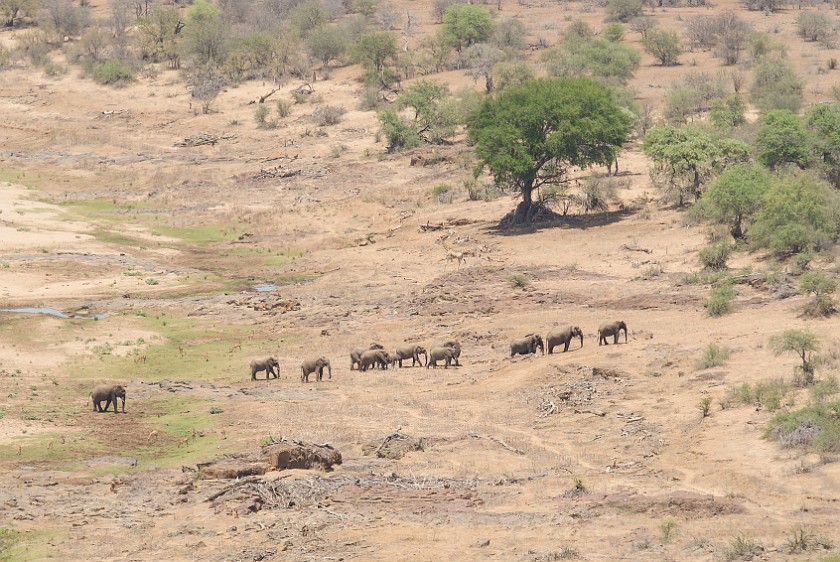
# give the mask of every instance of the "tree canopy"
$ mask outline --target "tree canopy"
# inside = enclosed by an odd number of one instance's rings
[[[774,169],[784,164],[793,164],[804,170],[811,157],[811,142],[808,134],[798,116],[788,110],[778,109],[769,111],[762,119],[760,127],[755,142],[759,152],[758,157],[759,161],[770,169]]]
[[[745,237],[745,222],[750,220],[760,208],[768,184],[771,178],[769,173],[761,166],[736,165],[726,170],[711,183],[702,201],[706,211],[716,220],[728,225],[731,234],[736,240]]]
[[[496,97],[487,97],[478,109],[467,117],[468,133],[482,168],[487,166],[497,184],[518,190],[523,197],[513,216],[513,223],[521,223],[532,219],[536,210],[532,202],[532,191],[543,185],[563,183],[570,167],[586,168],[595,164],[605,165],[612,162],[631,130],[631,118],[617,106],[610,90],[592,79],[585,78],[545,79],[530,80],[520,86],[507,88]]]
[[[459,53],[466,47],[478,42],[484,41],[490,37],[494,28],[494,24],[491,12],[486,8],[477,5],[456,3],[449,6],[443,14],[441,32],[449,41]]]
[[[644,152],[654,160],[653,174],[663,183],[666,190],[676,196],[678,204],[683,205],[686,195],[691,194],[698,200],[702,192],[702,187],[710,178],[724,170],[729,165],[748,160],[751,148],[744,142],[729,138],[716,139],[697,127],[684,127],[660,126],[652,129],[643,137],[642,147]]]

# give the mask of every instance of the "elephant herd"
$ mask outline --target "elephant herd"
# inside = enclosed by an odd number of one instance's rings
[[[538,348],[544,354],[547,348],[549,354],[552,354],[555,347],[563,344],[563,351],[567,352],[571,342],[578,337],[582,348],[584,338],[583,333],[578,326],[570,325],[564,327],[551,330],[544,341],[541,335],[531,333],[520,339],[514,340],[510,345],[510,356],[536,354]],[[613,344],[619,344],[619,335],[623,329],[626,343],[627,343],[627,327],[625,321],[616,321],[609,323],[605,323],[599,326],[597,334],[600,345],[608,345],[607,337],[613,336]]]
[[[426,368],[437,367],[439,361],[444,362],[444,369],[451,365],[460,366],[459,360],[461,352],[461,347],[459,342],[451,340],[431,347],[427,352],[426,347],[414,343],[401,346],[395,349],[393,353],[389,353],[380,343],[373,343],[366,349],[356,349],[351,352],[351,370],[356,369],[363,371],[372,368],[386,369],[390,366],[396,366],[403,367],[403,361],[411,360],[411,366],[424,366],[424,358]]]

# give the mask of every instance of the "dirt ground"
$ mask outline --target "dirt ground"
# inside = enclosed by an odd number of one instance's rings
[[[764,431],[774,413],[764,407],[731,403],[730,394],[739,386],[791,375],[798,358],[773,355],[766,342],[786,328],[810,326],[831,342],[839,320],[803,320],[804,298],[757,283],[738,283],[735,313],[711,319],[703,308],[710,287],[683,282],[698,267],[697,252],[707,244],[704,227],[686,222],[683,212],[662,206],[648,175],[649,163],[633,144],[621,155],[620,189],[610,211],[520,230],[499,230],[496,224],[517,202],[508,194],[471,201],[464,186],[473,168],[466,143],[387,155],[374,113],[357,110],[358,67],[347,66],[312,84],[318,102],[296,105],[279,129],[257,129],[251,103],[269,87],[256,81],[228,89],[201,115],[178,76],[165,70],[118,91],[82,79],[75,68],[53,78],[26,67],[0,72],[0,303],[3,308],[50,308],[69,316],[0,312],[0,524],[15,543],[8,556],[23,560],[642,560],[724,560],[745,543],[762,560],[820,560],[840,547],[840,466],[836,457],[783,448]],[[198,464],[248,454],[279,439],[332,445],[344,460],[331,471],[291,470],[233,480],[202,477]],[[804,77],[809,101],[823,100],[834,78],[813,70],[837,52],[821,50],[795,36],[796,9],[766,16],[726,3],[653,12],[663,26],[681,29],[681,19],[730,7],[784,44]],[[410,341],[429,347],[456,338],[463,348],[460,367],[350,371],[350,351],[376,341],[391,349]],[[665,87],[687,71],[721,69],[710,53],[685,53],[682,66],[664,71],[646,56],[633,82],[643,100],[659,103]],[[510,340],[565,324],[579,324],[586,338],[566,353],[509,358]],[[503,2],[501,16],[522,18],[532,39],[554,39],[569,22],[553,3]],[[88,394],[94,383],[125,384],[126,414],[93,413]],[[597,325],[620,318],[630,327],[627,344],[598,346]],[[250,381],[247,362],[273,353],[280,361],[280,379]],[[332,361],[332,377],[301,384],[298,365],[322,354]],[[726,365],[699,371],[694,364],[710,342],[732,350]],[[310,117],[321,103],[347,108],[340,125],[319,128]],[[767,270],[774,265],[762,254],[738,254],[731,269]],[[431,2],[396,2],[421,14],[418,39],[432,24]],[[602,28],[604,12],[573,3],[573,15]],[[793,555],[786,546],[800,532],[821,545]],[[457,86],[480,87],[460,72],[431,76]],[[217,143],[183,147],[175,143],[200,134],[216,135]],[[451,186],[451,197],[431,194],[443,182]],[[712,400],[708,417],[697,407],[706,396]],[[3,30],[0,40],[12,44],[15,32]],[[788,407],[808,401],[803,392]]]

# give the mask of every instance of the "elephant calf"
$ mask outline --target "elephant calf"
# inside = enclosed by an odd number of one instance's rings
[[[563,344],[564,348],[563,351],[568,352],[570,341],[578,336],[580,339],[581,349],[583,346],[583,334],[578,326],[566,326],[566,327],[550,331],[546,338],[546,345],[548,354],[552,354],[554,347]]]
[[[351,352],[351,363],[350,370],[353,370],[355,366],[355,368],[359,369],[360,360],[361,356],[365,351],[372,350],[384,350],[384,345],[374,342],[366,349],[356,349]]]
[[[439,347],[449,348],[453,350],[454,366],[461,366],[459,360],[461,353],[461,347],[459,342],[454,340],[450,340],[441,344]]]
[[[426,359],[426,365],[428,362],[428,355],[426,349],[420,345],[412,344],[411,345],[403,346],[396,349],[393,358],[399,365],[400,369],[403,367],[402,362],[403,360],[412,359],[412,367],[419,363],[421,367],[425,365],[419,356],[423,355]]]
[[[387,369],[387,366],[391,361],[390,355],[382,349],[372,349],[365,351],[361,354],[359,362],[359,371],[367,371],[369,367],[374,367],[378,366],[383,369]]]
[[[112,401],[114,405],[114,414],[118,413],[118,398],[122,400],[122,409],[125,414],[125,389],[120,385],[99,385],[94,388],[90,394],[93,404],[93,412],[107,412]],[[106,401],[104,410],[101,405],[101,401]]]
[[[274,378],[278,378],[279,374],[279,363],[277,359],[273,357],[260,360],[252,360],[250,363],[251,380],[256,380],[256,374],[262,371],[266,371],[266,379],[267,381],[271,375]]]
[[[544,355],[545,349],[543,340],[541,336],[537,334],[529,334],[522,339],[514,340],[510,345],[510,356],[521,355],[536,354],[536,349],[539,348]]]
[[[445,360],[444,368],[448,368],[455,360],[453,348],[447,347],[437,347],[430,350],[426,367],[428,368],[432,367],[437,368],[437,361]]]
[[[606,337],[613,336],[614,344],[618,344],[618,341],[620,333],[623,329],[625,336],[625,343],[627,343],[627,327],[624,321],[617,321],[615,322],[602,324],[598,329],[599,345],[608,345]]]

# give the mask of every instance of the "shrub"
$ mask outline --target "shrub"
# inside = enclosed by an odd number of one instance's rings
[[[705,396],[707,397],[703,397],[697,405],[698,408],[701,412],[703,418],[708,417],[710,412],[710,406],[712,401],[711,397]]]
[[[662,66],[673,66],[678,64],[678,57],[682,51],[682,45],[675,31],[667,30],[651,30],[643,37],[642,42],[645,51],[653,56],[659,61]]]
[[[320,126],[325,126],[338,124],[346,111],[343,107],[331,106],[323,106],[315,110],[312,115],[313,120]]]
[[[739,559],[750,560],[759,552],[764,549],[752,539],[742,534],[739,535],[730,542],[730,548],[725,553],[725,558],[730,561]]]
[[[699,370],[720,366],[726,362],[730,356],[730,351],[727,347],[719,345],[715,343],[710,343],[703,351],[695,366]]]
[[[259,105],[254,114],[254,118],[258,126],[261,128],[267,127],[269,123],[268,118],[270,114],[270,110],[267,106],[263,105]]]
[[[625,23],[633,19],[642,15],[642,9],[643,5],[642,0],[608,0],[606,8],[608,18],[614,21],[619,21]]]
[[[513,288],[525,288],[528,284],[528,278],[524,275],[518,274],[510,277],[509,280],[510,283]]]
[[[291,112],[291,103],[286,100],[278,100],[275,105],[277,114],[279,118],[285,118],[289,116]]]
[[[775,411],[781,408],[783,399],[787,396],[791,389],[791,385],[786,382],[783,378],[777,378],[758,382],[752,386],[746,383],[738,387],[731,390],[727,393],[727,399],[742,404],[759,404],[771,411]]]
[[[782,447],[798,447],[803,446],[819,452],[840,452],[840,401],[818,403],[795,411],[779,413],[769,422],[764,436],[777,438]]]
[[[602,36],[608,41],[615,43],[620,42],[624,39],[625,35],[625,31],[623,26],[620,23],[614,22],[607,25],[602,32]]]
[[[713,246],[709,246],[700,250],[698,257],[700,262],[706,269],[715,270],[723,270],[727,269],[727,261],[731,254],[734,248],[731,244],[725,243],[720,243]]]
[[[811,401],[815,403],[824,402],[827,397],[835,395],[840,391],[840,387],[837,380],[833,375],[829,375],[824,379],[815,383],[810,388]]]
[[[779,56],[767,56],[760,59],[753,72],[753,80],[750,90],[751,100],[763,113],[776,109],[787,109],[796,114],[800,109],[803,101],[803,83],[788,60]]]
[[[718,286],[711,289],[709,298],[704,305],[711,317],[718,317],[724,315],[732,311],[732,302],[736,294],[732,286],[731,279],[723,282]]]
[[[806,305],[805,312],[806,316],[815,317],[822,317],[830,315],[836,312],[836,307],[831,295],[837,290],[837,280],[831,276],[823,272],[814,271],[804,272],[800,279],[799,293],[804,294],[809,294],[813,296],[812,301]]]
[[[746,107],[740,95],[733,94],[724,98],[717,98],[710,101],[709,120],[716,127],[723,129],[730,129],[742,125],[745,121],[745,115]]]
[[[132,69],[121,61],[112,59],[100,64],[94,66],[92,72],[93,79],[98,83],[104,85],[110,85],[119,87],[126,85],[134,80],[134,74]]]

